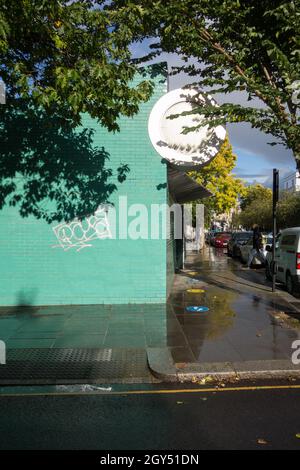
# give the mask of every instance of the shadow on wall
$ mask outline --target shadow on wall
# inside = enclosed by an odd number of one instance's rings
[[[43,110],[32,107],[29,103],[17,100],[0,107],[0,210],[6,205],[17,206],[22,217],[32,215],[39,219],[43,219],[50,223],[63,220],[70,221],[76,217],[81,219],[94,213],[100,204],[109,203],[109,197],[117,188],[116,184],[112,182],[111,178],[116,175],[118,183],[123,183],[130,168],[126,164],[119,166],[115,175],[107,166],[109,159],[109,154],[104,148],[94,147],[93,142],[94,130],[85,128],[75,129],[61,113],[49,116]]]
[[[34,316],[37,312],[39,308],[39,307],[34,306],[37,295],[37,289],[32,288],[32,289],[21,290],[17,292],[16,296],[16,300],[14,308],[10,312],[10,314],[21,314],[32,315]]]

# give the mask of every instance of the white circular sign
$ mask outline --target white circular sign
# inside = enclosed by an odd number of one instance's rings
[[[209,129],[207,124],[202,126],[203,116],[197,112],[193,114],[183,115],[169,120],[169,116],[180,114],[184,112],[189,112],[196,108],[207,105],[218,106],[211,96],[200,93],[198,89],[194,88],[192,89],[177,89],[170,92],[160,98],[154,106],[150,114],[148,125],[148,130],[151,142],[158,153],[169,162],[179,167],[189,169],[207,164],[213,158],[217,155],[224,140],[227,132],[223,126],[219,126]],[[191,128],[196,126],[201,126],[195,130],[183,135],[184,128]]]

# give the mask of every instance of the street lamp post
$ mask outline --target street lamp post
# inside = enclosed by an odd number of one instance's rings
[[[276,280],[276,274],[275,253],[275,243],[277,226],[276,221],[276,212],[277,204],[279,196],[279,170],[275,169],[273,169],[273,234],[272,255],[272,292],[275,292],[276,284],[275,286]]]

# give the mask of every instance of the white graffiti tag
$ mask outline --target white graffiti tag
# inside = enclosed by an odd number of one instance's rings
[[[92,246],[92,241],[98,239],[111,238],[111,233],[107,213],[107,206],[99,206],[95,213],[91,216],[81,221],[76,219],[68,223],[64,222],[52,228],[60,244],[53,247],[61,247],[65,251],[74,248],[78,251],[84,248]]]

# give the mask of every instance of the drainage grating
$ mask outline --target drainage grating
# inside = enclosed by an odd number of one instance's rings
[[[58,384],[83,383],[122,382],[145,379],[149,379],[150,374],[147,363],[147,355],[145,349],[51,349],[42,348],[44,349],[7,349],[6,365],[0,365],[0,385]]]

